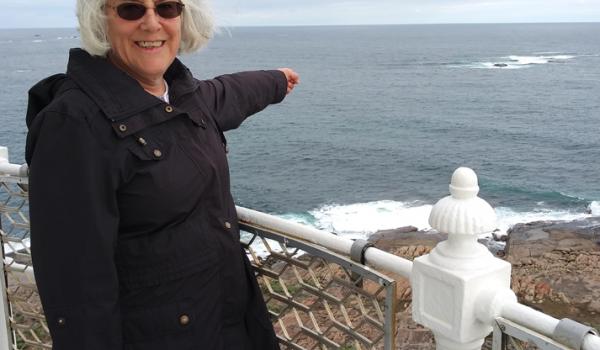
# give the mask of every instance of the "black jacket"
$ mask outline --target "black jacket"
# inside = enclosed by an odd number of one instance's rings
[[[284,74],[278,71],[243,72],[204,81],[194,79],[188,69],[176,59],[164,76],[170,86],[170,105],[144,91],[137,82],[102,58],[92,57],[82,50],[72,49],[66,73],[45,79],[31,89],[27,117],[28,133],[26,159],[30,166],[30,205],[32,254],[36,279],[55,350],[165,350],[278,349],[260,292],[240,245],[236,213],[231,194],[223,131],[238,127],[245,118],[284,98],[287,84]]]

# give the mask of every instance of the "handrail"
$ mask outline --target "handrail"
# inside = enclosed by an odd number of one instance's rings
[[[27,175],[27,173],[28,169],[26,165],[19,165],[0,162],[0,174],[2,174],[10,176],[22,177]]]
[[[527,328],[538,332],[552,339],[557,340],[555,334],[556,328],[560,321],[553,317],[517,302],[509,302],[502,306],[500,316]],[[589,332],[585,337],[582,346],[582,350],[596,350],[600,349],[600,337]]]
[[[345,255],[350,256],[352,246],[355,241],[331,233],[296,223],[267,214],[246,208],[237,206],[237,212],[240,221],[262,227],[320,245],[331,250]],[[411,275],[412,265],[411,261],[383,251],[376,248],[367,248],[365,252],[365,261],[372,266],[396,273],[408,279]]]
[[[0,146],[0,175],[4,175],[20,177],[27,177],[28,173],[28,166],[25,164],[20,165],[18,164],[10,164],[8,154],[8,148]]]

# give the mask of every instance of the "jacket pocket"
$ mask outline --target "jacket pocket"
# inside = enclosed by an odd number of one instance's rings
[[[126,350],[163,350],[168,349],[189,350],[206,349],[221,349],[221,327],[222,323],[221,308],[219,301],[219,291],[215,287],[215,276],[207,278],[204,274],[194,274],[184,279],[170,283],[152,292],[152,294],[160,294],[160,289],[194,289],[190,293],[174,296],[169,293],[164,296],[158,297],[153,303],[133,308],[122,307],[122,330]]]
[[[192,324],[196,322],[190,310],[190,306],[183,302],[157,305],[150,305],[146,307],[133,310],[124,310],[122,314],[122,328],[123,340],[126,349],[167,349],[173,347],[166,347],[169,342],[169,338],[182,340],[191,334]]]

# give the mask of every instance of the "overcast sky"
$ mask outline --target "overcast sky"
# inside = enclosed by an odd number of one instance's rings
[[[212,0],[217,23],[222,26],[293,25],[379,24],[452,23],[500,23],[523,22],[600,22],[600,0]],[[2,4],[0,14],[0,28],[49,27],[75,27],[74,0],[0,0]]]

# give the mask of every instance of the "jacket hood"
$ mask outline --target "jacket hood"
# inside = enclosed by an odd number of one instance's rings
[[[30,89],[28,94],[29,96],[26,118],[26,123],[28,127],[31,127],[33,121],[38,114],[42,110],[53,101],[54,97],[58,95],[61,88],[67,79],[66,74],[56,74],[47,78],[46,78],[39,82]]]
[[[53,100],[72,85],[65,74],[55,74],[39,82],[30,89],[28,95],[29,95],[28,104],[26,115],[26,124],[29,130],[27,137],[25,156],[26,162],[30,164],[39,128],[35,126],[36,122],[36,118],[42,110],[52,103]]]

